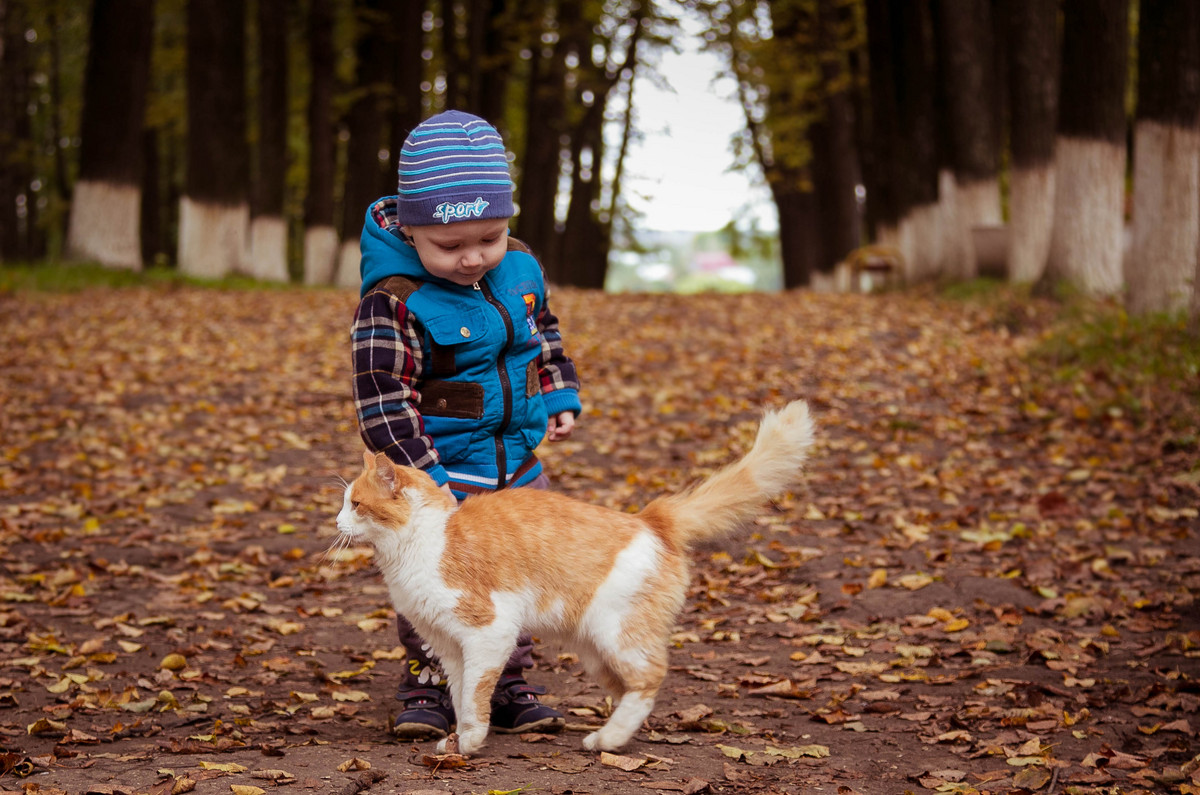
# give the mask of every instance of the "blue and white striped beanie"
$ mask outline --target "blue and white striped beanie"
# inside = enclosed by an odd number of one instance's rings
[[[513,189],[503,140],[494,127],[482,118],[461,111],[449,110],[429,118],[411,131],[401,149],[398,171],[399,177],[397,220],[404,225],[424,226],[479,219],[508,218],[514,214]]]

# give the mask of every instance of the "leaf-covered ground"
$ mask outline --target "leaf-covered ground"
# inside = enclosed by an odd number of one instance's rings
[[[492,737],[483,755],[462,762],[426,759],[433,747],[394,742],[387,733],[401,661],[387,600],[367,551],[327,555],[342,485],[355,475],[361,452],[348,392],[347,332],[356,296],[343,291],[224,290],[171,286],[0,295],[0,791],[132,793],[320,792],[593,793],[1200,792],[1200,617],[1194,596],[1200,588],[1200,454],[1195,383],[1126,377],[1103,363],[1065,366],[1044,356],[1057,308],[1011,301],[952,301],[928,295],[615,296],[559,290],[556,305],[585,383],[585,413],[572,440],[542,450],[560,491],[627,510],[743,453],[762,409],[801,396],[814,406],[822,435],[805,485],[736,537],[698,550],[690,599],[673,638],[672,669],[654,714],[623,754],[603,757],[580,749],[582,734],[608,707],[568,650],[544,647],[533,679],[570,718],[561,736]]]

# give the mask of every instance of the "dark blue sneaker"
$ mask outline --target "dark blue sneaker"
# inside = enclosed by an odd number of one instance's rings
[[[404,708],[395,719],[391,734],[399,738],[409,740],[445,738],[455,725],[455,715],[450,696],[446,690],[431,687],[427,688],[401,689],[395,697],[403,703]]]
[[[529,732],[556,733],[562,730],[565,724],[564,716],[556,710],[539,702],[537,696],[546,693],[545,688],[528,684],[522,679],[501,681],[494,692],[491,702],[490,728],[497,733],[525,733]]]

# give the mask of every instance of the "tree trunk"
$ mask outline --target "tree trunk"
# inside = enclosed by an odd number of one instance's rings
[[[1068,282],[1088,294],[1112,295],[1121,289],[1126,155],[1126,123],[1124,103],[1127,74],[1129,18],[1129,0],[1065,0],[1064,5],[1064,31],[1055,164],[1055,211],[1049,258],[1038,291],[1045,291],[1058,282]]]
[[[542,27],[535,24],[532,40],[529,44],[532,54],[526,104],[526,134],[518,196],[520,211],[517,221],[517,235],[541,257],[549,279],[557,283],[562,277],[561,259],[554,249],[555,227],[555,205],[561,168],[562,138],[565,132],[566,102],[566,62],[568,51],[566,37],[562,35],[552,45],[542,44]],[[559,32],[578,26],[578,3],[560,3]]]
[[[161,189],[162,175],[159,153],[159,136],[157,128],[145,127],[141,137],[143,168],[141,188],[140,227],[140,244],[143,263],[153,264],[161,254],[165,254],[167,250],[165,237],[164,216],[164,197]]]
[[[869,144],[864,153],[863,175],[866,192],[866,212],[868,228],[873,241],[881,243],[896,240],[899,220],[899,210],[896,180],[896,149],[899,143],[899,117],[892,29],[894,11],[889,0],[866,0],[867,32],[867,101],[862,104],[869,114],[866,136]]]
[[[513,27],[514,10],[510,8],[507,0],[490,0],[486,26],[483,36],[483,50],[487,55],[486,67],[478,77],[479,95],[477,102],[481,116],[503,127],[505,113],[508,106],[508,89],[518,45],[509,32]]]
[[[990,0],[942,0],[938,2],[940,74],[944,91],[949,150],[954,183],[953,204],[946,230],[946,249],[943,253],[947,276],[963,279],[973,278],[978,272],[971,231],[978,226],[997,226],[1002,222],[997,168],[998,158],[995,115],[996,100],[992,25]]]
[[[1053,218],[1055,185],[1054,154],[1058,93],[1059,53],[1058,6],[1044,0],[1006,0],[1007,17],[1004,21],[1009,48],[1011,126],[1010,131],[1011,164],[1009,197],[1008,276],[1012,282],[1034,283],[1041,276],[1049,251]]]
[[[599,198],[599,188],[601,181],[601,165],[604,154],[603,130],[604,116],[602,100],[598,99],[585,113],[583,122],[575,128],[573,139],[573,164],[570,199],[562,241],[561,258],[563,264],[559,277],[563,283],[590,289],[599,289],[603,287],[606,263],[599,261],[600,252],[596,248],[600,235],[594,208]]]
[[[1128,309],[1135,313],[1173,311],[1188,307],[1200,243],[1200,4],[1167,0],[1141,0],[1139,18],[1137,110],[1134,156],[1133,236],[1131,252],[1125,266]]]
[[[305,284],[328,284],[332,282],[334,265],[337,252],[337,234],[333,224],[335,141],[332,103],[335,75],[332,29],[333,23],[331,0],[311,0],[309,21],[309,47],[311,70],[308,115],[309,147],[309,181],[304,207],[304,246],[303,271]]]
[[[248,146],[246,136],[245,63],[245,8],[240,0],[189,0],[187,7],[187,183],[180,207],[179,268],[188,275],[210,278],[223,276],[241,268],[245,255],[248,219]]]
[[[821,65],[822,84],[820,116],[809,128],[809,138],[812,149],[811,166],[816,207],[818,212],[819,257],[816,261],[814,274],[831,275],[840,261],[860,244],[858,209],[855,190],[858,178],[854,110],[849,88],[848,67],[837,30],[845,22],[837,18],[838,10],[833,0],[819,0],[817,23],[817,56]]]
[[[66,255],[69,259],[98,261],[105,266],[140,270],[142,266],[140,230],[143,162],[143,126],[149,75],[153,22],[153,0],[96,0],[92,8],[89,50],[85,69],[79,174],[70,211]]]
[[[424,73],[422,17],[425,5],[423,0],[391,0],[387,5],[388,28],[385,32],[385,42],[392,55],[391,68],[392,87],[389,96],[389,165],[381,178],[380,195],[392,195],[398,190],[397,165],[403,143],[409,132],[419,124],[422,118],[422,81]]]
[[[251,212],[249,274],[259,279],[282,282],[289,281],[287,233],[287,224],[284,213],[287,158],[288,86],[287,73],[287,25],[288,3],[284,0],[258,0],[258,16],[259,68],[257,170],[255,174]]]
[[[935,76],[933,23],[929,0],[912,0],[892,7],[891,44],[894,60],[892,68],[897,81],[898,135],[893,166],[896,170],[895,186],[899,211],[896,246],[900,251],[906,267],[905,279],[925,280],[939,276],[942,264],[940,209],[938,203],[938,164],[936,140],[937,131],[934,98],[936,80]]]
[[[817,200],[814,192],[801,190],[797,181],[790,183],[778,182],[770,184],[772,197],[778,213],[780,253],[782,264],[784,289],[789,290],[810,286],[820,251],[818,223]]]
[[[26,259],[31,257],[33,229],[31,223],[30,208],[34,201],[31,185],[33,175],[32,158],[35,149],[28,110],[30,91],[31,68],[28,44],[25,38],[27,23],[26,5],[22,0],[8,0],[0,4],[0,260]]]
[[[444,82],[445,86],[443,99],[446,108],[461,108],[463,101],[461,57],[458,44],[458,0],[443,0],[440,4],[442,16],[441,35],[441,51],[444,68]]]
[[[378,153],[382,144],[380,103],[387,86],[377,81],[378,65],[385,51],[381,38],[383,23],[379,0],[358,0],[355,5],[357,34],[354,100],[348,112],[346,121],[349,138],[345,176],[341,225],[341,241],[338,259],[336,282],[339,286],[358,287],[360,283],[359,252],[360,235],[367,206],[377,197],[381,169]]]

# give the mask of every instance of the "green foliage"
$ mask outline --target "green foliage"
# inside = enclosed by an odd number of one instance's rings
[[[1184,312],[1130,315],[1114,300],[1100,300],[1065,291],[1057,292],[1051,301],[1033,296],[1029,285],[1014,285],[995,280],[977,279],[948,285],[939,290],[939,297],[952,301],[979,305],[989,312],[992,325],[1016,330],[1030,326],[1043,326],[1041,340],[1030,354],[1032,361],[1054,369],[1060,381],[1074,381],[1083,373],[1129,388],[1142,384],[1165,382],[1200,399],[1200,339],[1189,330]]]
[[[1200,398],[1200,340],[1188,330],[1186,317],[1183,313],[1130,315],[1116,303],[1079,299],[1065,305],[1060,320],[1036,351],[1035,355],[1056,366],[1065,377],[1082,370],[1102,373],[1113,380],[1135,384],[1163,380]]]
[[[23,292],[72,293],[95,288],[123,288],[145,286],[198,286],[232,290],[306,289],[293,285],[259,281],[243,276],[233,275],[217,279],[202,279],[185,275],[174,269],[155,267],[141,271],[107,268],[95,263],[36,262],[19,264],[7,263],[0,267],[0,295]]]

